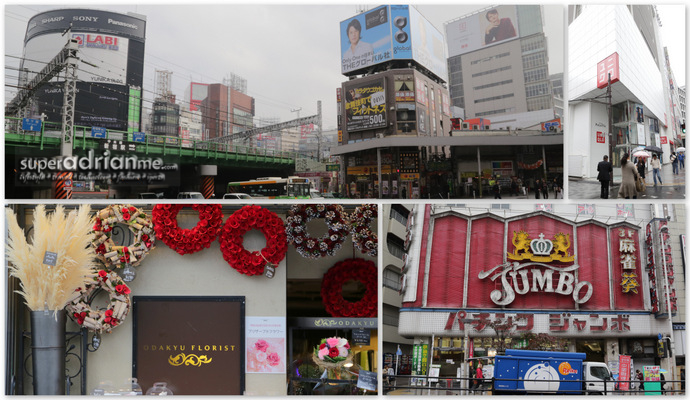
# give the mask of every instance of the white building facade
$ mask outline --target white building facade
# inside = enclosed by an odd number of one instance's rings
[[[669,94],[669,81],[664,50],[659,39],[659,20],[654,5],[580,5],[569,7],[568,48],[568,115],[566,125],[569,149],[569,175],[575,177],[592,178],[597,176],[596,165],[607,154],[612,143],[612,160],[617,167],[623,154],[639,146],[657,146],[663,150],[662,161],[667,162],[676,145],[675,120]],[[608,72],[611,72],[612,135],[609,136],[609,118],[605,95]]]

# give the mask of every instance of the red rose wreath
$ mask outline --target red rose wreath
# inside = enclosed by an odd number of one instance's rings
[[[116,272],[101,270],[92,277],[93,281],[82,288],[77,288],[74,293],[71,300],[67,303],[66,308],[67,314],[76,322],[81,326],[95,332],[105,332],[110,333],[113,328],[120,325],[126,317],[130,308],[130,289],[119,276]],[[110,301],[105,310],[94,310],[88,302],[94,292],[101,289],[108,292]]]
[[[298,253],[304,257],[314,259],[327,256],[332,256],[339,250],[349,234],[349,228],[347,218],[341,205],[329,204],[316,204],[312,205],[293,205],[290,210],[286,225],[286,230],[288,242],[294,245]],[[306,228],[306,224],[311,220],[316,218],[324,218],[328,228],[328,233],[321,238],[314,238],[309,235]]]
[[[321,296],[327,312],[334,317],[376,317],[377,313],[377,270],[373,261],[354,258],[341,261],[337,263],[327,271],[323,278],[321,289]],[[362,299],[354,303],[344,299],[342,293],[343,285],[351,280],[358,281],[364,284],[366,288],[365,293]]]
[[[233,213],[227,220],[221,231],[220,242],[221,251],[225,260],[240,273],[248,275],[259,275],[263,273],[267,263],[277,266],[285,256],[287,249],[287,240],[282,219],[272,212],[259,206],[253,205],[248,205]],[[266,247],[260,251],[250,252],[243,247],[243,235],[251,229],[256,229],[262,232],[266,239]]]
[[[148,215],[142,210],[130,205],[110,205],[96,214],[93,230],[94,237],[91,243],[95,250],[96,256],[108,268],[120,268],[128,264],[134,267],[138,266],[154,246],[155,242],[155,234],[153,228],[153,223]],[[134,237],[134,242],[128,246],[116,246],[111,237],[113,228],[119,223],[126,225]]]
[[[366,204],[359,207],[357,207],[350,217],[352,226],[353,243],[361,252],[370,256],[375,257],[377,254],[378,243],[377,234],[373,232],[370,226],[373,219],[377,218],[377,204]]]
[[[216,239],[220,232],[223,221],[222,206],[218,204],[196,204],[192,205],[178,204],[158,204],[153,209],[152,214],[156,237],[158,238],[169,247],[181,255],[194,253],[209,247],[212,242]],[[199,212],[199,221],[195,227],[191,229],[183,229],[178,226],[177,219],[178,212],[184,207],[190,207]]]

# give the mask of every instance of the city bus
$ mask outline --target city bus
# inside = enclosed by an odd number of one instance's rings
[[[227,193],[245,193],[255,198],[283,199],[288,198],[292,199],[297,198],[310,198],[310,181],[306,178],[292,176],[287,178],[273,177],[264,177],[246,181],[232,182],[227,183]]]

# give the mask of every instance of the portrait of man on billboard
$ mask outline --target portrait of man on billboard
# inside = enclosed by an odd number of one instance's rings
[[[485,45],[505,40],[516,36],[516,31],[510,18],[500,18],[499,13],[497,9],[492,9],[487,12],[485,16],[488,22],[488,25],[485,30],[485,36],[484,43]]]
[[[371,60],[374,52],[373,47],[370,43],[363,42],[361,33],[362,29],[361,23],[357,19],[353,19],[347,26],[347,35],[350,45],[345,52],[343,56],[343,63],[355,63],[360,66],[370,65],[372,61]]]

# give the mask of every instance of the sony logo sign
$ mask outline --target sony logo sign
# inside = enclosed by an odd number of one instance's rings
[[[97,22],[99,18],[100,17],[86,16],[73,16],[73,21],[88,22]]]

